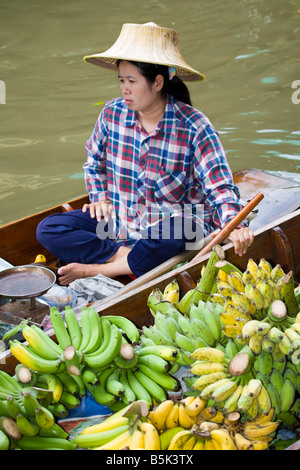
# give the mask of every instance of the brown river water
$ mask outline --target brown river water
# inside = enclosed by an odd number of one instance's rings
[[[117,39],[123,23],[144,23],[149,21],[178,30],[181,53],[189,64],[206,75],[207,79],[202,82],[188,84],[193,104],[208,116],[219,132],[233,171],[245,168],[256,168],[281,174],[300,184],[300,0],[133,0],[129,2],[94,0],[0,0],[0,226],[85,193],[82,166],[86,158],[84,144],[91,133],[98,115],[105,101],[120,95],[116,73],[83,62],[83,55],[105,51]]]

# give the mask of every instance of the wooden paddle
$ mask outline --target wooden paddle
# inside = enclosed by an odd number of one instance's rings
[[[211,250],[213,246],[225,240],[234,228],[238,226],[256,206],[264,196],[260,192],[221,230],[218,229],[204,238],[201,245],[202,249],[198,252],[195,244],[195,250],[187,250],[169,259],[160,265],[141,276],[135,279],[110,296],[109,299],[105,298],[100,301],[97,301],[97,306],[105,303],[108,301],[112,301],[117,298],[161,276],[173,268],[177,264],[190,260],[193,255],[196,254],[194,258],[186,264],[187,268],[190,264],[196,263],[200,257]]]
[[[237,228],[240,223],[247,217],[264,197],[263,193],[259,193],[251,199],[241,210],[238,214],[226,224],[223,229],[218,232],[212,239],[212,240],[203,247],[191,261],[191,263],[198,261],[201,257],[210,252],[215,245],[223,242],[230,234],[233,230]]]

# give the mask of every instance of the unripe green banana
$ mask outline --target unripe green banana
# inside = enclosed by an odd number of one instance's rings
[[[275,415],[276,415],[280,414],[281,410],[281,401],[280,396],[276,388],[273,384],[270,381],[266,388],[272,404],[273,409],[274,407]]]
[[[116,325],[112,324],[111,327],[111,335],[109,344],[106,350],[99,353],[85,354],[84,361],[89,367],[93,368],[97,368],[104,367],[112,362],[117,355],[119,353],[122,341],[122,334],[120,329]]]
[[[123,396],[124,394],[124,387],[122,383],[121,383],[119,379],[120,375],[120,369],[116,368],[115,369],[108,377],[105,386],[106,390],[110,393],[115,396]]]
[[[153,404],[152,396],[149,393],[138,380],[134,375],[132,370],[127,370],[127,377],[130,388],[132,389],[137,399],[146,401],[151,407]]]
[[[295,393],[296,391],[295,386],[287,377],[284,381],[280,394],[281,410],[283,412],[289,411],[293,404],[295,399]]]
[[[80,347],[80,346],[82,338],[82,334],[80,325],[76,315],[74,311],[70,306],[66,306],[65,309],[65,319],[71,341],[71,343],[75,348],[77,351]]]
[[[168,374],[167,372],[163,373],[157,371],[151,370],[148,369],[148,367],[141,364],[139,368],[145,375],[149,377],[157,383],[164,387],[166,390],[171,391],[179,391],[181,387],[179,381],[174,377]]]
[[[109,323],[114,324],[120,328],[125,334],[132,344],[138,344],[140,337],[139,330],[131,320],[125,317],[116,315],[106,315],[106,318],[111,322]]]
[[[283,381],[283,377],[277,369],[273,369],[273,370],[270,376],[270,382],[274,385],[277,390],[278,393],[280,394],[283,384],[284,380]]]
[[[53,426],[55,422],[54,417],[51,411],[47,408],[39,404],[39,406],[35,411],[35,419],[38,426],[43,429],[49,429]]]
[[[40,429],[40,426],[36,423],[32,422],[25,416],[21,414],[18,414],[16,418],[16,422],[19,430],[23,436],[27,436],[31,437],[35,436],[39,433]]]
[[[138,359],[138,363],[141,364],[148,366],[151,369],[156,370],[160,372],[165,372],[170,370],[170,365],[171,363],[160,357],[156,355],[152,354],[149,354],[144,356],[140,356]]]
[[[156,403],[160,403],[167,399],[167,394],[165,389],[159,384],[146,375],[139,369],[133,372],[135,376],[140,383],[145,388],[155,401]]]
[[[74,450],[78,447],[76,443],[66,439],[56,438],[52,438],[36,435],[38,436],[31,437],[27,436],[23,436],[18,442],[18,447],[24,450],[52,450],[50,449]]]
[[[62,350],[64,350],[67,346],[71,345],[71,340],[65,324],[63,319],[60,313],[57,309],[56,307],[51,307],[50,310],[50,320],[52,324],[55,334],[58,343]]]
[[[98,350],[101,344],[102,340],[102,324],[99,316],[95,309],[91,307],[87,307],[87,315],[86,321],[88,322],[88,326],[85,324],[83,327],[83,332],[82,339],[80,347],[80,351],[85,354],[89,354],[94,352]],[[90,331],[86,335],[88,339],[86,343],[85,341],[84,328]]]

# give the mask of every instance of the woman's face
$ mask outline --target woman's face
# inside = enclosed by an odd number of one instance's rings
[[[126,103],[130,110],[146,113],[161,100],[161,95],[160,91],[163,83],[163,78],[159,75],[153,84],[149,84],[144,76],[139,71],[137,67],[129,62],[125,61],[121,61],[118,68],[118,75],[120,82],[121,93]]]

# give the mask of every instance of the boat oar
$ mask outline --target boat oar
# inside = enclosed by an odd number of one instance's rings
[[[238,227],[238,226],[253,210],[264,197],[263,193],[259,193],[251,199],[224,227],[224,228],[215,235],[210,242],[205,245],[190,262],[191,263],[199,260],[203,256],[211,251],[214,246],[223,242],[226,240],[232,231]]]

